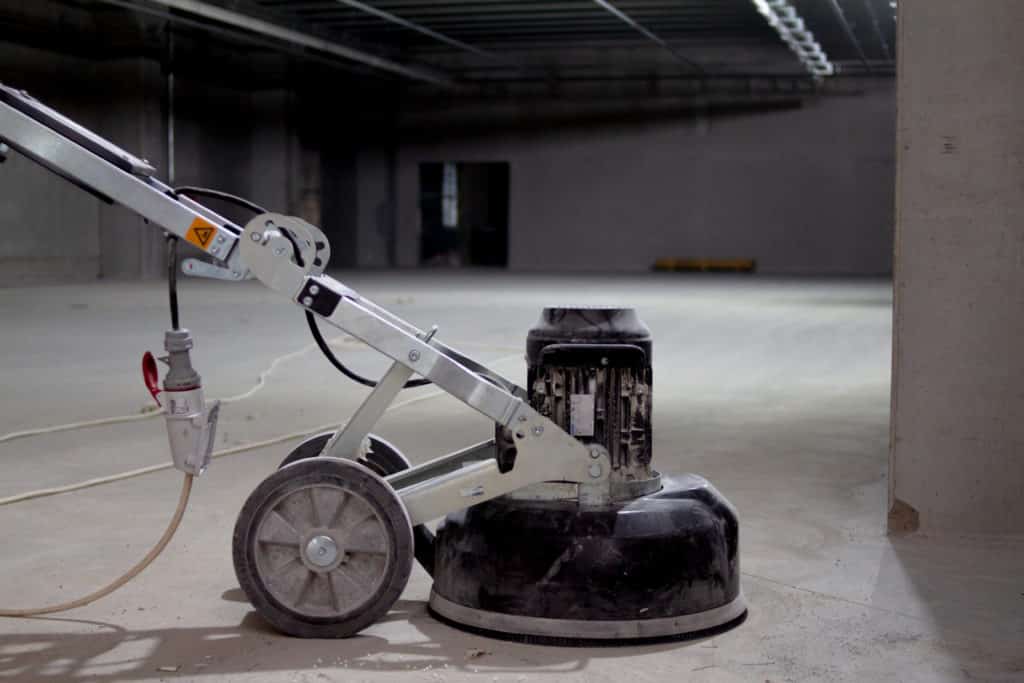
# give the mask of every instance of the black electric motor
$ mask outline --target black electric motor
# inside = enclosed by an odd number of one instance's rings
[[[612,464],[609,501],[598,505],[580,503],[575,485],[557,481],[540,484],[449,515],[438,528],[434,556],[434,584],[430,605],[436,616],[462,626],[515,638],[577,642],[654,639],[691,634],[740,622],[747,611],[739,582],[738,523],[734,508],[704,479],[695,475],[663,477],[652,468],[652,342],[650,332],[631,308],[546,308],[527,338],[528,390],[530,405],[581,441],[605,446]],[[498,462],[510,466],[515,451],[509,435],[498,429]]]
[[[613,482],[617,484],[651,480],[651,424],[652,342],[649,330],[639,319],[633,309],[609,308],[545,308],[538,323],[527,335],[527,349],[529,402],[536,410],[585,443],[595,442],[604,446],[610,455]]]

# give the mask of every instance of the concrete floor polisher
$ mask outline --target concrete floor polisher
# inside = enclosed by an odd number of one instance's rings
[[[732,505],[712,486],[699,476],[664,477],[652,468],[652,342],[650,333],[632,308],[546,308],[527,338],[528,400],[533,407],[585,445],[609,456],[611,471],[600,492],[582,495],[578,484],[546,481],[448,515],[437,530],[430,609],[443,620],[491,634],[541,641],[572,642],[659,639],[715,629],[742,620],[747,609],[740,588],[737,517]],[[499,426],[496,437],[497,459],[506,466],[515,459],[515,434]]]
[[[632,308],[548,308],[527,338],[528,386],[526,390],[438,340],[435,329],[420,330],[325,273],[331,249],[322,230],[299,218],[270,212],[239,198],[197,188],[172,188],[155,179],[153,167],[22,93],[0,85],[0,154],[9,146],[96,195],[129,208],[169,234],[171,329],[165,334],[167,372],[161,389],[155,359],[143,362],[147,387],[162,399],[173,463],[186,477],[178,512],[156,549],[121,579],[85,599],[40,610],[0,611],[2,616],[25,616],[79,606],[108,593],[139,572],[167,543],[186,505],[193,477],[204,473],[210,459],[220,405],[204,400],[200,377],[191,365],[192,336],[177,322],[176,240],[188,241],[208,258],[184,260],[184,273],[227,280],[255,278],[303,308],[314,340],[336,369],[373,389],[340,429],[306,439],[259,485],[242,505],[233,535],[233,559],[239,583],[261,616],[283,633],[303,637],[346,637],[357,633],[384,615],[403,592],[416,559],[434,577],[431,612],[447,622],[501,636],[561,642],[609,642],[669,638],[737,624],[747,612],[739,581],[737,516],[728,502],[706,481],[696,476],[664,477],[651,468],[652,340]],[[400,390],[430,382],[494,422],[496,437],[413,467],[394,446],[371,432]],[[391,366],[379,381],[366,380],[344,366],[321,336],[319,322],[337,327],[391,359]],[[257,214],[242,228],[195,200],[198,195],[233,201]],[[447,514],[434,536],[424,525]]]

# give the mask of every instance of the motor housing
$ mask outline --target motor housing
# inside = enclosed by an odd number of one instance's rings
[[[602,445],[610,455],[609,495],[596,503],[580,499],[575,485],[564,482],[544,482],[446,516],[437,529],[434,558],[434,585],[429,606],[437,616],[456,625],[507,637],[580,643],[676,637],[739,623],[747,611],[740,585],[738,517],[732,505],[705,479],[691,474],[663,478],[653,467],[652,335],[633,309],[606,307],[546,307],[527,337],[528,399],[532,407],[584,443]],[[498,458],[508,466],[514,457],[514,446],[505,430],[498,429]]]
[[[610,456],[612,497],[618,501],[658,489],[652,467],[652,341],[650,332],[632,308],[595,307],[581,308],[550,307],[544,309],[540,319],[527,335],[528,391],[532,407],[584,443],[598,443],[606,448]]]

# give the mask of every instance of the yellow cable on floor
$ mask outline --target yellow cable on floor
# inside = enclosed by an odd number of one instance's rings
[[[87,605],[106,596],[122,587],[146,569],[162,552],[173,537],[179,526],[188,504],[194,476],[186,473],[183,483],[177,507],[165,531],[154,547],[141,560],[111,583],[87,595],[74,600],[44,607],[17,609],[0,608],[0,617],[24,618],[62,612]]]

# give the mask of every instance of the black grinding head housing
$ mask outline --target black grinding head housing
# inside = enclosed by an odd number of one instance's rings
[[[672,638],[738,623],[747,611],[740,587],[737,514],[729,502],[702,477],[691,475],[665,479],[662,491],[630,501],[599,507],[581,507],[576,501],[539,501],[499,498],[449,515],[438,528],[435,549],[435,579],[430,609],[448,622],[493,634],[539,640],[602,642]]]

